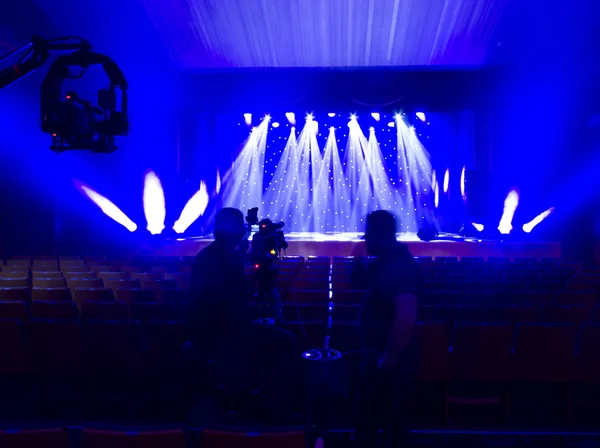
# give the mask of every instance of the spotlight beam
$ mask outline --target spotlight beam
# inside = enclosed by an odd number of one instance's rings
[[[508,194],[504,202],[504,207],[503,214],[500,221],[498,228],[501,234],[509,235],[513,228],[512,222],[514,215],[519,203],[519,193],[515,190],[511,190]]]
[[[209,197],[205,183],[201,182],[200,188],[188,201],[184,207],[178,220],[174,223],[173,228],[175,232],[181,234],[185,232],[189,226],[195,222],[205,211],[209,201]]]
[[[102,212],[115,221],[123,226],[131,232],[137,231],[137,225],[120,209],[108,199],[91,188],[82,184],[80,181],[74,180],[73,181],[77,189],[78,189],[100,208]]]
[[[153,235],[161,234],[165,227],[166,209],[164,192],[160,180],[153,171],[148,171],[145,176],[143,198],[144,213],[147,221],[147,230]]]
[[[555,208],[551,206],[551,208],[545,211],[537,216],[531,221],[527,223],[522,226],[522,230],[526,233],[529,233],[538,225],[554,212]]]

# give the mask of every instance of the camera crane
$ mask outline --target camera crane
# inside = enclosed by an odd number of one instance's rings
[[[66,37],[49,40],[34,36],[31,42],[0,57],[0,64],[24,52],[25,53],[15,64],[0,70],[0,89],[8,86],[40,68],[46,63],[52,53],[57,52],[71,51],[71,54],[59,55],[52,64],[41,86],[41,111],[42,131],[52,136],[52,150],[61,151],[72,149],[89,149],[100,152],[111,152],[115,150],[114,137],[127,135],[129,130],[127,110],[127,83],[121,70],[111,58],[91,51],[91,45],[86,40],[76,37]],[[102,66],[110,82],[109,88],[98,90],[98,105],[94,106],[91,101],[82,99],[75,93],[69,92],[64,96],[60,88],[66,79],[80,79],[89,67],[95,65]],[[73,77],[70,72],[70,67],[80,67],[83,72]]]

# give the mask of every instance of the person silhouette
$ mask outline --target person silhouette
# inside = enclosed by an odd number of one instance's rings
[[[406,245],[396,241],[396,219],[390,212],[380,210],[367,215],[365,239],[367,251],[374,259],[368,267],[359,257],[354,268],[353,280],[357,287],[366,288],[368,292],[361,309],[360,320],[360,329],[364,352],[360,376],[357,404],[357,442],[360,447],[376,447],[378,429],[381,424],[389,446],[407,446],[408,430],[403,411],[405,407],[407,385],[415,362],[416,349],[413,331],[416,322],[417,308],[418,274],[417,266]]]

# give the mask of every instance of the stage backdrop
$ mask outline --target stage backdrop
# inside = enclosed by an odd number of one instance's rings
[[[249,110],[246,114],[182,114],[180,121],[180,161],[183,177],[183,196],[190,196],[205,181],[210,198],[206,213],[185,232],[189,236],[211,233],[213,213],[222,206],[231,206],[246,210],[251,207],[259,207],[259,216],[284,221],[286,232],[355,232],[364,230],[363,220],[367,211],[386,208],[401,218],[401,231],[415,232],[423,226],[436,225],[443,230],[456,230],[467,217],[463,192],[463,171],[474,168],[473,116],[470,111],[440,113],[417,111],[388,113],[336,111],[321,108],[313,111],[278,112],[271,116]]]

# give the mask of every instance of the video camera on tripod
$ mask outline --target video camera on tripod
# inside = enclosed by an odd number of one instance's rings
[[[279,316],[279,294],[276,281],[278,273],[277,264],[281,251],[287,249],[288,245],[282,229],[285,226],[283,222],[273,222],[267,218],[259,220],[258,215],[258,208],[253,208],[248,210],[246,221],[248,225],[248,231],[252,236],[250,254],[250,259],[255,270],[256,279],[258,283],[258,291],[257,298],[259,302],[275,307],[275,316]]]

